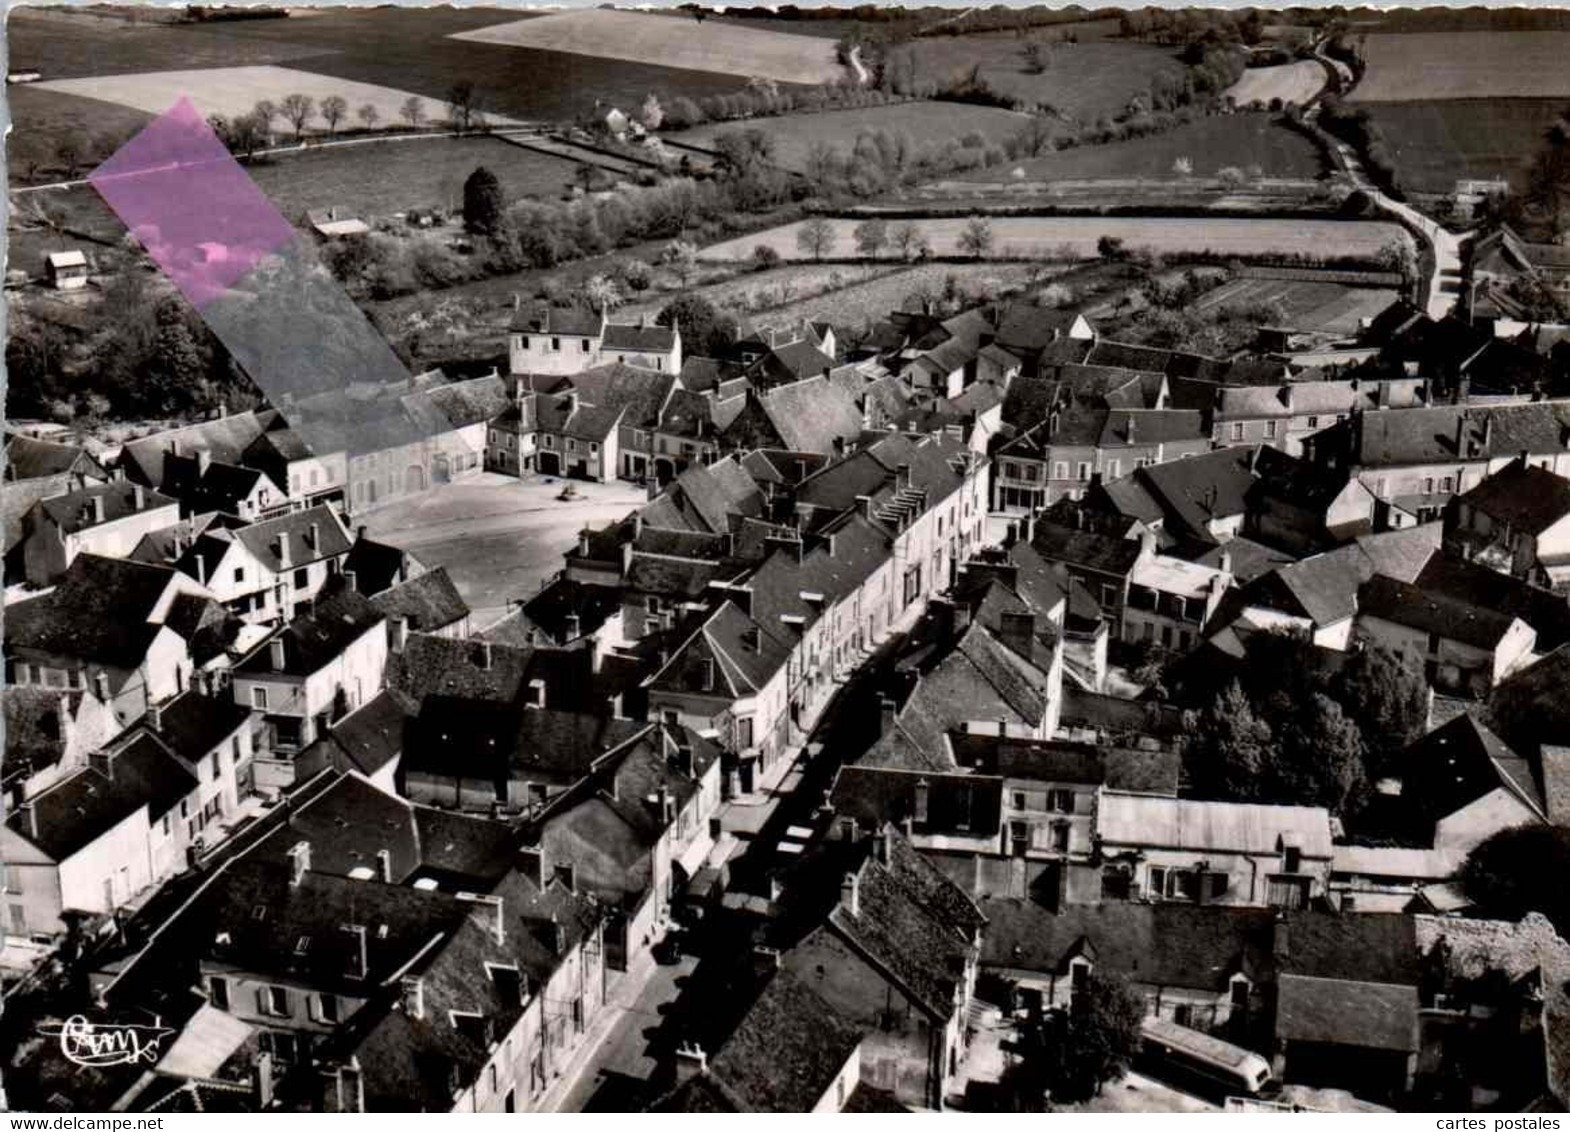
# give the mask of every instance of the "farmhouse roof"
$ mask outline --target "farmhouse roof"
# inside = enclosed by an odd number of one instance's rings
[[[194,691],[186,691],[163,703],[157,712],[158,722],[155,728],[152,715],[143,716],[141,723],[160,738],[170,751],[188,763],[196,763],[227,740],[251,718],[251,711],[226,696],[203,696]]]
[[[85,254],[79,249],[48,253],[47,260],[50,266],[56,269],[70,267],[79,267],[88,265]]]

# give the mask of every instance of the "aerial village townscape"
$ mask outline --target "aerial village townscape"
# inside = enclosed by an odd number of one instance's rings
[[[0,1108],[20,1112],[1562,1112],[1570,1101],[1570,317],[1570,12],[1552,9],[721,8],[19,7],[8,13],[3,823],[0,827]]]

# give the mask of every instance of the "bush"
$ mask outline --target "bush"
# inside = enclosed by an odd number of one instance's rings
[[[759,271],[765,271],[778,266],[781,262],[782,258],[779,252],[771,246],[766,244],[759,244],[754,247],[752,255],[753,267]]]

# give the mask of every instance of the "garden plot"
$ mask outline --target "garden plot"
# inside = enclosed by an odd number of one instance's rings
[[[118,104],[153,114],[162,114],[187,97],[202,115],[234,116],[249,113],[260,99],[270,100],[276,107],[290,94],[305,94],[316,104],[313,116],[304,123],[307,130],[321,132],[329,127],[320,115],[320,101],[333,95],[345,99],[349,111],[341,127],[352,125],[359,107],[374,105],[383,124],[400,123],[402,107],[411,94],[406,90],[334,78],[285,67],[265,65],[199,70],[181,70],[57,80],[39,83],[36,87]],[[427,98],[422,99],[426,120],[439,119],[446,113],[440,101]],[[514,125],[513,120],[494,116],[489,119],[495,125]],[[293,128],[280,120],[274,123],[274,129],[287,133]]]
[[[458,33],[451,38],[475,42],[561,52],[640,63],[656,62],[663,66],[793,83],[835,83],[849,74],[837,60],[834,42],[821,38],[641,13],[597,9],[556,13]]]

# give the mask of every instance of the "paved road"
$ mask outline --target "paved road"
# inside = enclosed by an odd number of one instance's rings
[[[646,499],[643,491],[630,483],[577,483],[579,498],[571,503],[556,499],[562,484],[537,478],[522,481],[488,473],[473,479],[440,486],[411,500],[395,503],[373,512],[363,520],[371,537],[411,551],[428,567],[445,566],[475,616],[475,625],[484,625],[504,613],[509,599],[528,597],[561,568],[562,554],[575,544],[580,530],[620,520]]]

